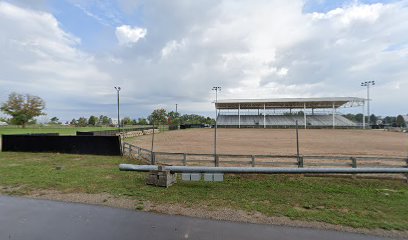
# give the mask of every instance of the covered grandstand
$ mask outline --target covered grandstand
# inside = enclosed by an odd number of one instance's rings
[[[229,128],[266,128],[291,127],[295,126],[297,121],[299,125],[305,128],[337,128],[353,128],[365,125],[364,124],[354,122],[344,117],[339,114],[339,108],[355,107],[364,106],[364,99],[353,97],[330,97],[328,98],[289,98],[267,99],[244,99],[218,100],[215,104],[217,111],[217,126]]]

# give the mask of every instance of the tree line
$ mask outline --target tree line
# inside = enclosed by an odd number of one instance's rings
[[[407,126],[404,118],[402,115],[394,116],[388,116],[382,117],[374,115],[376,114],[371,114],[368,120],[370,121],[366,120],[367,124],[374,125],[385,125],[393,127],[405,127]],[[349,114],[343,115],[343,116],[352,121],[357,122],[363,122],[363,114],[359,113],[360,114]]]
[[[0,110],[11,117],[8,119],[0,118],[0,122],[5,122],[14,125],[20,125],[24,128],[29,124],[36,124],[36,117],[47,114],[43,111],[45,108],[45,101],[39,97],[28,94],[11,93],[8,98],[8,100],[1,105]],[[163,108],[155,110],[146,118],[133,119],[129,117],[123,117],[120,121],[121,126],[134,125],[168,125],[177,126],[183,124],[207,124],[211,125],[215,123],[214,119],[194,114],[187,114],[181,115],[177,112],[168,112]],[[104,115],[96,116],[91,115],[89,118],[82,117],[65,122],[65,125],[70,125],[79,127],[92,126],[114,126],[116,125],[110,117]],[[48,124],[57,125],[63,124],[57,116],[50,118]]]

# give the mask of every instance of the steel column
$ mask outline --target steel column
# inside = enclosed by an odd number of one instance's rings
[[[266,128],[266,105],[264,102],[264,113],[263,111],[264,117],[264,128]]]
[[[240,115],[240,103],[238,106],[238,117],[239,117],[238,121],[239,119],[238,123],[239,129],[241,124]]]
[[[306,120],[307,122],[306,113],[306,103],[304,103],[304,127],[306,130],[307,127],[307,125]]]

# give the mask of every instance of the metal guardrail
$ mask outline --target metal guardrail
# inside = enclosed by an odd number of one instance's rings
[[[175,173],[230,173],[261,174],[355,174],[359,173],[364,174],[377,174],[381,173],[390,174],[408,174],[408,168],[274,168],[252,167],[201,167],[179,166],[168,166],[146,165],[120,164],[118,168],[122,171],[137,171],[141,172],[156,171],[169,171]]]

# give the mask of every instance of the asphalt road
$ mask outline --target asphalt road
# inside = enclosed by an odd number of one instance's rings
[[[0,239],[33,240],[39,240],[56,239],[60,240],[77,239],[95,239],[99,240],[116,239],[120,240],[133,239],[230,239],[238,240],[243,239],[266,239],[270,240],[277,239],[283,240],[288,239],[318,239],[341,240],[346,239],[350,240],[383,239],[377,237],[341,232],[277,226],[249,224],[201,219],[188,217],[164,215],[99,206],[30,199],[16,197],[0,196]]]

